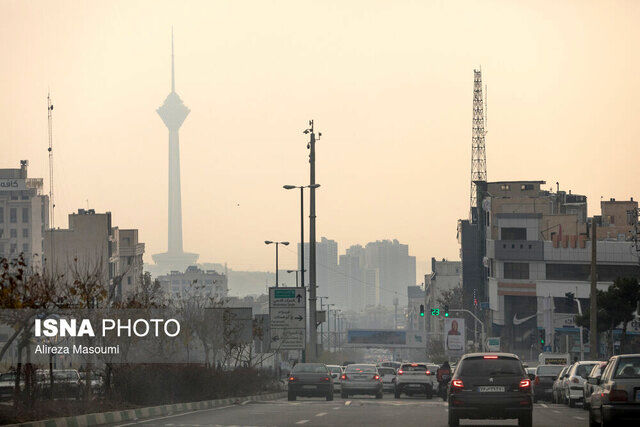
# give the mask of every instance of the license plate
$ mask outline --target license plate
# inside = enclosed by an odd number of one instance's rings
[[[503,386],[482,386],[478,387],[478,389],[479,392],[503,392],[505,391],[505,387]]]
[[[312,385],[303,385],[302,389],[316,389],[317,387],[318,386]]]

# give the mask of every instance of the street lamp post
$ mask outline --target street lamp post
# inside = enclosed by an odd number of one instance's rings
[[[295,273],[296,281],[296,287],[298,287],[299,286],[298,281],[298,273],[301,272],[303,276],[306,270],[287,270],[287,273]]]
[[[304,188],[316,188],[320,187],[320,184],[314,184],[313,186],[309,185],[305,186],[285,185],[283,187],[284,189],[289,190],[299,188],[300,190],[300,246],[300,270],[303,270],[301,281],[301,286],[304,287],[305,286],[304,275],[304,271],[306,271],[304,267]]]
[[[275,273],[275,287],[278,287],[278,246],[279,244],[286,245],[284,246],[289,245],[289,242],[283,241],[279,242],[275,241],[268,241],[269,240],[265,241],[265,245],[275,244],[276,249],[275,254],[276,254],[275,261],[276,265],[275,266],[276,270]]]
[[[330,303],[326,304],[327,310],[326,317],[327,329],[328,327],[327,336],[327,347],[329,352],[331,352],[331,331],[330,324],[331,326],[330,315],[330,307],[335,306],[335,304],[328,304]]]

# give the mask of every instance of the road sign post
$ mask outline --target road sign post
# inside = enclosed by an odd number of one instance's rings
[[[306,310],[306,288],[292,287],[287,288],[283,287],[271,287],[269,290],[269,302],[271,351],[296,350],[302,350],[305,348],[306,326],[307,317]]]

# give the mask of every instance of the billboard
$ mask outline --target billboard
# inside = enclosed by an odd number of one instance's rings
[[[371,345],[386,346],[405,346],[407,343],[406,331],[398,330],[381,330],[378,329],[374,330],[347,330],[347,343],[352,345],[363,346]]]
[[[444,326],[445,336],[444,342],[445,346],[445,354],[448,356],[462,356],[465,352],[465,345],[466,341],[465,334],[465,319],[461,318],[445,318]]]

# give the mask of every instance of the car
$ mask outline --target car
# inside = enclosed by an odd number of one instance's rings
[[[526,373],[530,380],[531,379],[533,382],[535,378],[536,367],[526,367],[525,370]]]
[[[589,421],[590,427],[618,425],[624,422],[637,423],[640,418],[640,354],[627,354],[625,355],[617,355],[610,358],[600,378],[590,378],[589,380],[594,386],[594,390],[590,398]]]
[[[588,411],[590,404],[590,398],[594,388],[593,384],[590,383],[589,378],[600,378],[603,370],[606,366],[607,362],[600,362],[594,366],[588,375],[583,385],[583,409]]]
[[[92,394],[97,395],[104,393],[104,381],[103,377],[101,373],[96,371],[91,371],[91,379],[89,382]],[[88,371],[79,371],[80,379],[80,383],[82,388],[86,389],[88,377]]]
[[[540,365],[535,369],[534,386],[534,403],[538,400],[553,400],[553,384],[560,372],[564,370],[566,366],[558,365]]]
[[[295,401],[298,396],[311,397],[325,397],[327,401],[332,401],[334,392],[333,387],[333,382],[330,371],[325,364],[319,363],[298,363],[293,367],[288,378],[288,401]]]
[[[9,400],[13,398],[15,386],[16,376],[16,371],[10,371],[0,375],[0,400]],[[20,380],[21,389],[23,388],[25,383],[23,374]]]
[[[342,367],[338,365],[327,365],[327,367],[330,371],[334,386],[334,392],[339,391],[341,388],[341,377],[344,371]]]
[[[388,391],[395,391],[396,375],[396,371],[397,372],[394,368],[390,367],[378,367],[378,371],[383,383],[383,390]]]
[[[427,368],[427,364],[421,363],[405,363],[397,370],[395,393],[395,398],[400,398],[402,393],[411,396],[415,394],[425,394],[427,399],[431,399],[435,392],[437,386],[436,371],[431,371]]]
[[[561,371],[558,376],[554,381],[552,388],[553,403],[562,403],[562,383],[569,369],[569,366],[565,366]]]
[[[582,402],[584,397],[583,390],[583,385],[587,376],[593,367],[598,364],[598,361],[581,361],[573,364],[568,371],[565,379],[563,382],[563,401],[571,407],[575,407],[577,403]]]
[[[351,395],[359,395],[364,394],[373,395],[378,399],[383,399],[383,383],[376,365],[372,364],[349,364],[346,368],[341,378],[342,387],[341,390],[341,398],[347,398]]]
[[[518,425],[528,427],[532,426],[533,408],[532,381],[528,378],[520,360],[515,354],[505,353],[469,353],[462,357],[452,378],[447,395],[449,423],[449,427],[455,427],[459,426],[460,419],[505,419],[518,418]]]
[[[51,396],[54,398],[74,398],[79,399],[82,395],[82,385],[78,371],[74,369],[53,369],[53,390],[51,387],[52,384],[49,370],[36,370],[36,385],[44,396]]]

